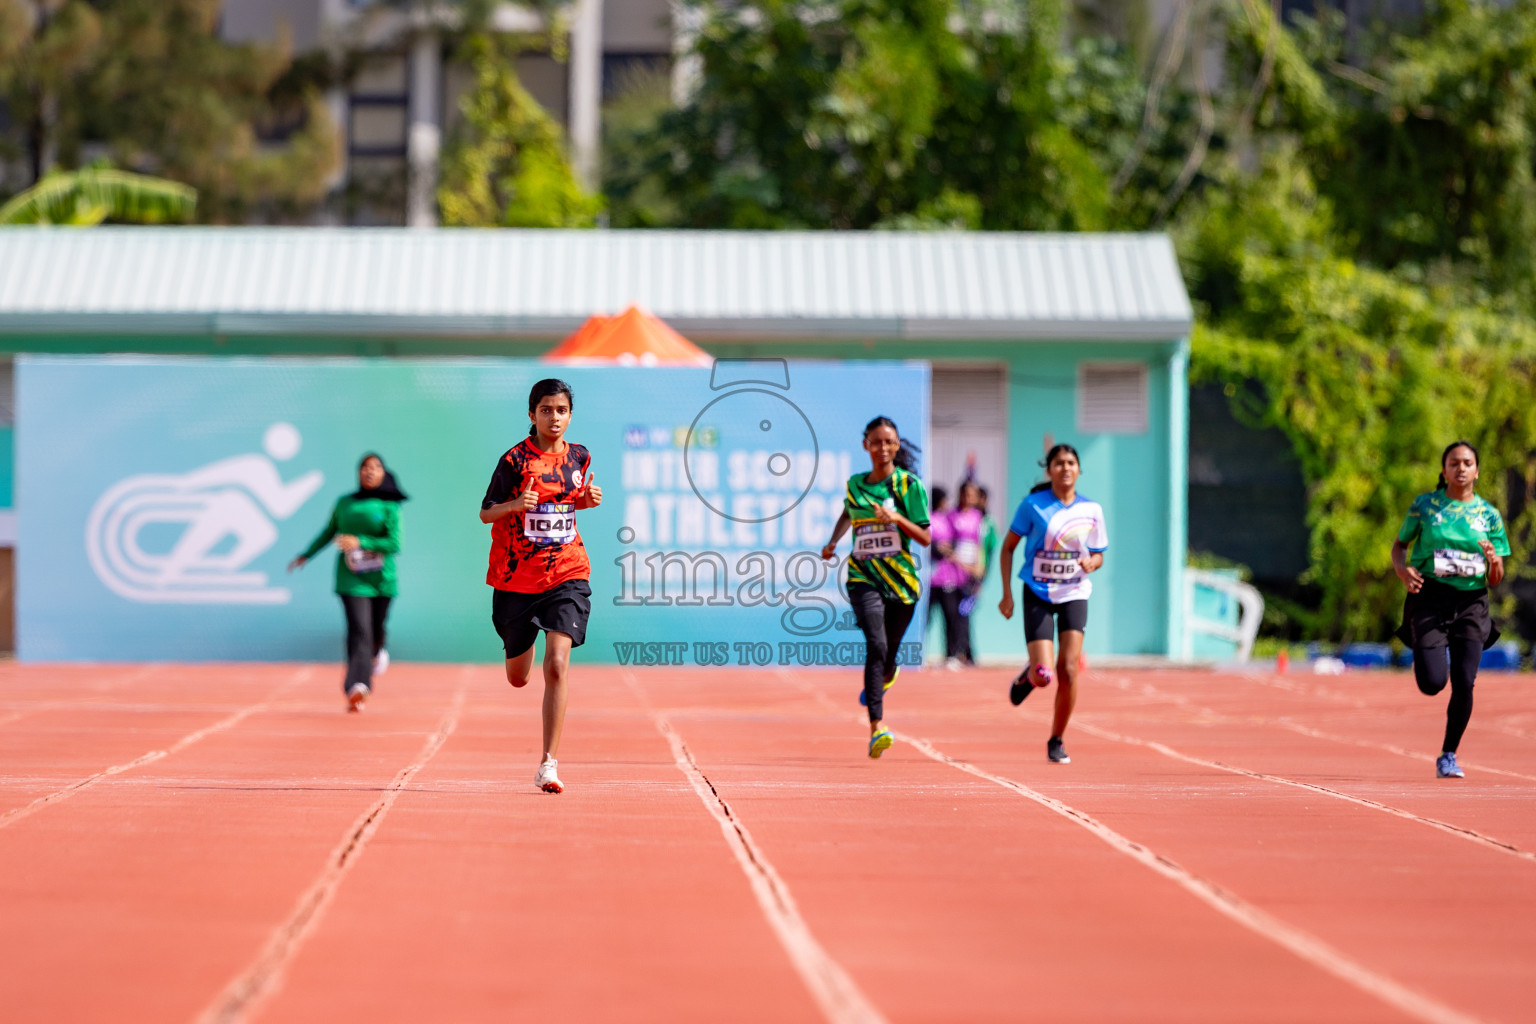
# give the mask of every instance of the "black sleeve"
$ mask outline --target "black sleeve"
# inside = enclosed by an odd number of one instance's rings
[[[499,461],[488,486],[481,508],[486,509],[509,500],[517,490],[520,483],[520,474],[504,455]]]

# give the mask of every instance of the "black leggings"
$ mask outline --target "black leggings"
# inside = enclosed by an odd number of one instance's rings
[[[359,683],[371,690],[373,663],[378,653],[385,645],[386,636],[385,623],[391,601],[391,597],[376,597],[339,595],[344,608],[347,624],[346,648],[347,658],[347,670],[343,685],[344,692]]]
[[[966,596],[965,591],[959,588],[940,588],[932,591],[930,600],[941,608],[945,624],[946,656],[970,662],[972,658],[969,616],[961,614],[960,607]]]
[[[1473,692],[1483,646],[1479,640],[1453,637],[1445,647],[1414,648],[1413,665],[1416,683],[1423,694],[1433,696],[1439,694],[1450,682],[1451,694],[1447,709],[1447,724],[1442,751],[1455,752],[1470,719],[1473,707]]]
[[[849,583],[848,595],[860,627],[866,637],[866,656],[864,668],[864,685],[869,721],[874,722],[883,719],[884,680],[894,672],[902,638],[915,613],[916,605],[885,598],[875,588],[859,583]]]

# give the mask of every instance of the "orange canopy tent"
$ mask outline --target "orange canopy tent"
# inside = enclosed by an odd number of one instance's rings
[[[574,333],[544,355],[546,361],[618,363],[622,365],[660,365],[711,366],[713,361],[709,354],[685,338],[660,319],[636,306],[631,306],[615,317],[593,316]]]

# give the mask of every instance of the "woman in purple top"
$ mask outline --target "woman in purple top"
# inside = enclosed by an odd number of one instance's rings
[[[983,542],[984,518],[980,488],[973,480],[966,480],[958,490],[958,508],[941,518],[935,517],[931,525],[936,546],[942,534],[944,546],[942,556],[933,569],[932,578],[933,593],[943,612],[946,629],[946,653],[950,669],[973,664],[968,597],[974,593],[984,574]]]
[[[934,574],[941,560],[948,551],[950,539],[948,533],[947,518],[951,510],[948,507],[948,492],[942,486],[934,486],[930,491],[931,502],[930,515],[930,531],[932,539],[932,545],[930,549],[933,553],[928,567],[929,589],[929,597],[923,631],[925,637],[931,626],[934,614],[940,611],[939,605],[933,597],[933,589]]]

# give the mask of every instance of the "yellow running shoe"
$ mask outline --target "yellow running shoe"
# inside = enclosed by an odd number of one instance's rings
[[[881,729],[870,738],[868,750],[868,756],[872,758],[879,758],[884,751],[892,746],[893,738],[889,730]]]

